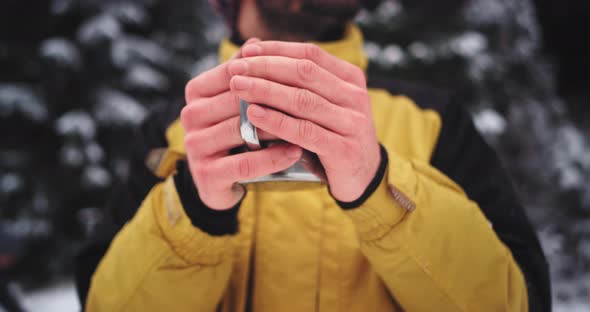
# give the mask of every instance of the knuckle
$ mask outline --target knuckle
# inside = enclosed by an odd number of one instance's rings
[[[185,86],[185,99],[188,104],[194,97],[198,96],[197,87],[196,89],[197,82],[196,82],[198,77],[191,79]]]
[[[224,75],[230,79],[233,75],[231,71],[230,70],[231,65],[237,62],[235,59],[219,65],[224,67],[221,69],[223,69]]]
[[[287,118],[286,116],[282,114],[278,114],[275,120],[276,127],[279,132],[282,132],[289,129],[288,128],[287,122],[288,124]]]
[[[250,176],[251,168],[251,163],[249,159],[247,158],[240,158],[240,159],[236,161],[236,169],[238,174],[240,178],[245,178]]]
[[[202,185],[206,185],[209,180],[211,176],[211,171],[208,166],[196,165],[198,166],[195,166],[193,174],[195,175],[195,179]]]
[[[315,111],[317,106],[317,102],[315,98],[309,90],[299,88],[294,91],[294,105],[297,110],[301,112],[310,112]]]
[[[273,169],[278,169],[281,164],[281,162],[282,156],[280,151],[276,150],[275,150],[269,155],[270,161],[270,163]]]
[[[271,85],[268,81],[264,81],[260,80],[261,81],[256,81],[253,85],[254,90],[256,91],[261,98],[268,98],[271,94]]]
[[[235,120],[235,118],[231,118],[233,119],[226,120],[224,123],[224,129],[223,133],[226,137],[228,140],[232,140],[234,138],[241,136],[238,121]],[[220,140],[213,140],[217,142]]]
[[[270,64],[269,63],[269,59],[265,57],[257,57],[254,62],[255,64],[253,65],[259,65],[257,66],[252,66],[256,69],[258,69],[258,74],[264,77],[266,77],[267,76],[269,72],[269,68]]]
[[[309,44],[305,44],[305,58],[311,60],[315,60],[319,59],[320,55],[321,55],[322,51],[320,47],[314,44],[308,43]]]
[[[190,133],[186,135],[185,134],[184,141],[185,146],[187,149],[187,153],[191,153],[193,151],[193,147],[198,146],[198,135],[195,133]]]
[[[205,113],[209,113],[211,107],[203,103],[195,103],[184,107],[181,112],[180,116],[181,122],[186,130],[192,129],[198,127],[202,124]]]
[[[312,80],[317,70],[317,65],[312,61],[308,59],[302,59],[296,61],[297,65],[297,69],[299,76],[301,80],[306,81]]]
[[[367,116],[359,112],[355,111],[353,111],[351,117],[351,123],[354,125],[364,126],[368,123],[369,119]]]
[[[310,121],[306,120],[302,120],[299,122],[298,133],[299,139],[303,141],[315,141],[316,139],[315,133],[313,125]]]
[[[351,111],[349,117],[344,123],[344,127],[346,134],[351,134],[355,133],[358,129],[363,127],[367,121],[367,117],[361,113],[356,111]]]
[[[193,157],[201,158],[200,157],[204,151],[202,147],[203,143],[203,139],[202,135],[198,132],[194,132],[185,136],[184,141],[185,146],[187,154]]]
[[[354,76],[353,78],[352,76],[352,81],[356,81],[357,82],[362,86],[364,87],[366,84],[366,77],[365,73],[361,68],[354,66],[354,70],[353,68],[352,73]]]
[[[352,96],[355,100],[360,101],[365,101],[365,100],[367,97],[367,92],[365,89],[358,87],[354,87],[352,92]]]
[[[366,90],[362,88],[356,87],[353,90],[350,98],[354,103],[351,104],[364,108],[365,108],[369,107],[370,101],[369,96]]]
[[[188,130],[189,129],[191,125],[190,124],[191,117],[190,108],[189,106],[185,106],[181,111],[180,115],[180,119],[183,126],[185,130]]]

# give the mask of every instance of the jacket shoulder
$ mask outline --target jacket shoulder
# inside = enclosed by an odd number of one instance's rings
[[[423,85],[392,80],[372,81],[372,86],[385,89],[392,94],[402,94],[412,99],[422,109],[433,110],[439,114],[442,124],[430,162],[431,165],[446,175],[463,188],[471,200],[475,201],[490,222],[501,241],[508,247],[524,274],[527,283],[530,311],[549,311],[551,306],[551,296],[548,266],[539,242],[514,189],[510,177],[492,147],[488,145],[475,128],[471,116],[461,102],[451,92]]]
[[[411,99],[419,108],[427,110],[433,110],[442,115],[450,105],[452,105],[453,92],[446,89],[426,84],[402,80],[381,78],[377,77],[378,78],[369,78],[368,85],[371,88],[382,89],[386,90],[391,94],[395,96],[405,96]]]
[[[397,89],[393,89],[383,84],[369,84],[369,92],[372,102],[373,116],[379,140],[386,148],[394,150],[399,154],[409,159],[414,159],[429,162],[436,146],[439,136],[442,123],[440,114],[430,106],[426,106],[419,104],[424,102],[416,99],[413,93],[401,92]]]

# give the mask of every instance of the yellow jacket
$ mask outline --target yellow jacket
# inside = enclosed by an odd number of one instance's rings
[[[167,130],[168,149],[158,164],[157,173],[166,179],[153,188],[135,215],[117,235],[93,276],[86,311],[246,311],[246,306],[255,311],[528,311],[525,280],[509,249],[499,239],[477,204],[468,198],[462,188],[432,166],[430,161],[441,131],[441,119],[437,111],[420,109],[410,98],[393,95],[382,89],[369,89],[379,139],[389,155],[389,166],[385,177],[373,195],[359,208],[343,211],[335,202],[325,187],[294,190],[274,189],[259,185],[250,186],[239,212],[240,231],[237,235],[210,236],[192,225],[183,208],[173,181],[176,161],[184,158],[183,129],[177,120]],[[343,41],[320,45],[327,51],[363,68],[368,64],[362,50],[362,38],[357,28],[351,27]],[[227,41],[220,46],[221,60],[227,59],[237,48]]]

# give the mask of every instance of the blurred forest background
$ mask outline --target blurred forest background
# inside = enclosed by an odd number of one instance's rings
[[[52,285],[71,276],[74,256],[101,218],[101,209],[108,197],[113,182],[126,176],[128,168],[127,156],[134,129],[152,108],[182,98],[184,85],[191,77],[217,64],[216,44],[225,34],[224,27],[205,0],[137,0],[133,1],[47,0],[4,0],[0,5],[0,229],[0,286],[23,291]],[[374,12],[364,12],[357,18],[368,39],[365,48],[371,60],[370,73],[426,83],[458,92],[458,99],[469,105],[478,128],[496,148],[513,177],[527,211],[536,226],[551,266],[555,307],[564,311],[590,306],[590,105],[590,0],[406,0],[385,2]]]

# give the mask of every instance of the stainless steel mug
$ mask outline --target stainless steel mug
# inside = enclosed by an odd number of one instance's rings
[[[301,159],[291,167],[286,170],[273,174],[250,180],[242,181],[239,183],[244,185],[256,183],[269,182],[300,182],[321,183],[326,182],[324,170],[318,158],[314,153],[304,150]],[[241,136],[245,143],[246,149],[249,151],[259,150],[263,148],[257,134],[257,129],[249,120],[247,116],[247,109],[250,104],[240,98],[240,130]]]

